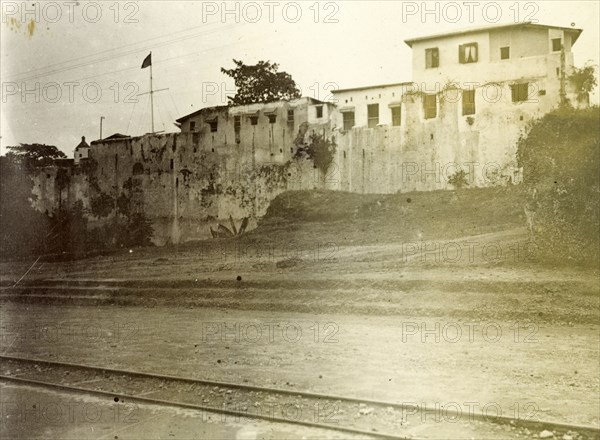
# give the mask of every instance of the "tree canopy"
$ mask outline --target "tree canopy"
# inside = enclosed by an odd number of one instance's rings
[[[278,72],[279,65],[268,61],[260,61],[255,65],[247,65],[240,61],[234,59],[235,68],[229,69],[221,68],[221,72],[234,79],[235,85],[237,89],[236,95],[228,98],[231,105],[245,105],[255,103],[267,103],[279,100],[287,100],[301,98],[301,92],[292,78],[291,75],[285,72]]]
[[[13,162],[28,166],[41,166],[50,165],[56,159],[66,158],[67,156],[55,146],[33,143],[35,144],[26,144],[22,143],[18,146],[10,146],[6,148],[10,151],[5,156]]]

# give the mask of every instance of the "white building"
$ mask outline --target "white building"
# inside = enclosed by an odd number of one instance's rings
[[[89,157],[89,153],[90,147],[85,140],[85,136],[82,136],[80,144],[75,148],[74,153],[74,162],[76,165],[79,164],[82,159],[86,159]]]

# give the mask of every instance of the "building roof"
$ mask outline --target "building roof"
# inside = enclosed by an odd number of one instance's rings
[[[222,106],[206,107],[205,107],[191,113],[176,119],[176,122],[180,123],[188,119],[196,116],[200,114],[209,112],[220,111],[228,108],[228,106],[224,105],[220,105]]]
[[[81,148],[90,148],[89,143],[88,145],[85,139],[85,136],[82,136],[81,141],[75,149],[76,150],[80,149]]]
[[[250,106],[254,106],[258,105],[269,108],[269,112],[277,103],[286,102],[295,102],[301,100],[309,100],[313,104],[326,104],[326,102],[321,101],[311,97],[302,97],[297,99],[287,100],[279,100],[266,103],[256,103],[244,105],[229,105],[231,106],[225,105],[210,107],[206,107],[198,110],[194,112],[176,119],[176,123],[180,124],[185,121],[200,114],[205,113],[210,113],[229,109],[242,108]]]
[[[455,31],[424,36],[405,40],[406,44],[411,47],[415,43],[435,39],[445,38],[451,36],[462,35],[481,32],[485,32],[495,30],[511,28],[520,28],[553,29],[560,29],[560,30],[572,32],[575,35],[571,43],[574,44],[583,30],[578,28],[571,28],[556,26],[537,24],[529,22],[503,24],[463,29]]]
[[[108,137],[101,139],[104,140],[110,140],[119,139],[128,138],[131,136],[118,133],[116,133]]]
[[[344,89],[339,89],[333,90],[330,92],[334,93],[338,93],[352,91],[364,90],[378,88],[392,87],[412,84],[414,83],[410,82],[401,82],[399,83],[393,83],[374,85],[359,87],[348,88]]]

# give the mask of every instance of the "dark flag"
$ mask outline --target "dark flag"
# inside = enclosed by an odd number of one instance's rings
[[[151,52],[144,60],[142,65],[141,68],[143,69],[147,67],[152,65]]]

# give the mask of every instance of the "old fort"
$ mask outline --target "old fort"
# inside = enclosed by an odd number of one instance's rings
[[[208,238],[220,222],[247,223],[249,228],[254,227],[276,195],[289,190],[324,189],[363,193],[389,193],[452,188],[452,177],[462,172],[470,186],[519,184],[523,176],[516,159],[517,141],[531,122],[566,102],[577,108],[590,105],[567,78],[573,65],[572,48],[583,30],[527,23],[471,28],[404,41],[412,50],[412,79],[403,82],[335,90],[331,103],[309,98],[260,104],[205,108],[177,119],[180,133],[152,134],[134,137],[118,134],[86,144],[85,140],[76,148],[74,160],[37,170],[33,177],[36,209],[50,213],[79,201],[89,210],[91,223],[109,222],[119,203],[128,203],[129,209],[143,214],[152,222],[155,244],[178,243],[189,240]]]

